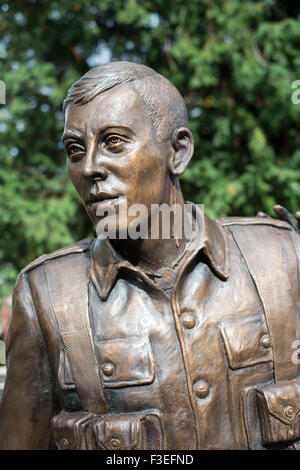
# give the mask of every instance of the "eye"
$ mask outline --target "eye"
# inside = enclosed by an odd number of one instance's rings
[[[77,153],[83,151],[83,148],[77,145],[71,145],[68,150],[69,150],[69,153],[72,154]]]
[[[74,157],[85,152],[85,151],[84,147],[80,145],[75,143],[72,143],[68,145],[66,151],[67,149],[67,152],[70,157]]]
[[[104,146],[109,152],[116,153],[122,152],[124,149],[125,142],[126,142],[124,138],[122,138],[118,135],[114,134],[111,134],[106,136],[103,140]]]
[[[122,143],[123,141],[119,136],[115,135],[110,135],[106,137],[104,142],[106,146],[113,146]]]

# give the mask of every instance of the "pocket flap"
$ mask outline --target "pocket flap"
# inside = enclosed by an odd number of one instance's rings
[[[149,339],[137,336],[112,339],[101,341],[99,345],[100,367],[104,387],[108,387],[112,388],[152,383],[154,379],[154,360],[151,345]]]
[[[277,384],[269,385],[257,390],[261,397],[264,401],[269,413],[271,414],[282,422],[289,425],[293,424],[300,418],[300,384],[299,379],[292,381],[282,381]]]
[[[145,417],[138,414],[137,415],[131,414],[122,415],[118,414],[119,415],[106,415],[98,420],[94,426],[94,432],[97,443],[101,449],[110,450],[131,450],[137,447],[137,446],[141,437],[141,420]]]
[[[59,450],[71,450],[80,449],[82,450],[94,448],[94,439],[91,434],[90,429],[96,416],[94,413],[84,412],[69,412],[63,411],[52,418],[52,429],[56,445]]]
[[[230,368],[237,369],[256,365],[257,364],[272,361],[272,348],[267,329],[260,317],[252,316],[252,317],[233,319],[220,324],[221,335],[225,348],[227,358]]]

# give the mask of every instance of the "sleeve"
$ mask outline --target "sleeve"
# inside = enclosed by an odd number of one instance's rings
[[[17,281],[13,298],[13,313],[7,339],[6,348],[7,375],[0,407],[0,449],[12,450],[21,449],[50,449],[55,448],[51,428],[51,420],[55,413],[53,383],[45,344],[36,314],[26,273],[21,274]]]

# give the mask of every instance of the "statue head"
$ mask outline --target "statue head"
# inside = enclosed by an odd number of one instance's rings
[[[122,198],[126,197],[128,206],[135,204],[144,204],[147,208],[152,204],[169,203],[170,193],[179,176],[184,172],[193,153],[193,138],[188,126],[187,112],[183,98],[175,87],[164,77],[144,65],[127,62],[114,62],[92,68],[71,87],[64,102],[65,122],[63,140],[68,156],[68,168],[71,179],[83,202],[90,217],[95,224],[98,220],[96,212],[100,206],[115,205],[117,209],[122,202]]]

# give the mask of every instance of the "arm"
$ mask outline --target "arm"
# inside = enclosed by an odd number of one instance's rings
[[[50,421],[55,413],[53,383],[43,336],[38,322],[26,274],[21,274],[17,282],[14,293],[12,322],[9,329],[6,347],[7,357],[7,375],[3,394],[0,406],[0,449],[49,449],[54,447]]]

